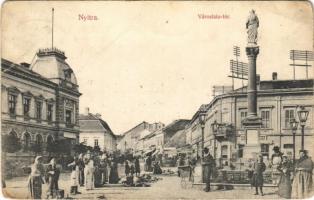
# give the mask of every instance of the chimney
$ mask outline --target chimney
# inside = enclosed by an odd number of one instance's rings
[[[30,64],[28,63],[23,62],[21,63],[20,64],[20,65],[28,69],[30,68]]]
[[[88,115],[89,113],[89,107],[86,107],[85,110],[85,115]]]
[[[277,80],[277,72],[273,72],[272,75],[272,80]]]

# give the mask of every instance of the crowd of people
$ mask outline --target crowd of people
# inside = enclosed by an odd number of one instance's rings
[[[306,150],[301,150],[299,159],[293,163],[286,154],[285,156],[280,152],[278,147],[273,148],[274,152],[272,159],[271,165],[272,171],[272,178],[273,184],[278,185],[278,195],[283,198],[303,199],[310,196],[311,191],[313,182],[312,177],[312,173],[314,165],[310,157],[308,157]],[[263,174],[266,169],[266,165],[263,161],[263,156],[259,155],[254,163],[252,167],[252,172],[251,183],[255,188],[255,195],[259,195],[259,191],[262,196],[264,195],[263,190],[263,183],[264,181]]]
[[[100,152],[89,152],[75,156],[71,162],[67,164],[67,167],[71,169],[70,182],[70,193],[73,195],[80,194],[79,187],[83,187],[87,190],[91,190],[96,187],[100,187],[106,184],[117,184],[120,180],[118,173],[118,165],[119,159],[114,154],[110,155]],[[43,164],[43,156],[37,156],[31,168],[31,173],[28,181],[30,197],[34,199],[41,199],[42,195],[42,184],[48,184],[48,189],[46,195],[47,199],[65,195],[64,191],[59,189],[58,184],[60,173],[60,169],[56,163],[56,159],[52,157],[48,164]],[[136,175],[140,175],[140,167],[138,158],[134,158],[134,170],[129,168],[125,164],[126,172],[126,176],[136,173]],[[125,163],[131,163],[128,159]]]

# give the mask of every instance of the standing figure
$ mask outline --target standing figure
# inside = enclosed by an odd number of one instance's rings
[[[91,158],[87,160],[86,159],[85,164],[84,172],[85,184],[84,182],[85,188],[86,190],[90,190],[94,189],[94,163],[92,159]]]
[[[109,183],[114,184],[118,183],[119,181],[118,173],[118,169],[117,162],[115,158],[113,158],[111,162],[110,169],[109,179]]]
[[[274,154],[273,152],[271,161],[272,169],[272,183],[276,185],[278,185],[281,176],[281,172],[278,169],[278,168],[280,165],[282,161],[282,152],[281,154],[280,150],[278,146],[276,146],[273,148]]]
[[[281,173],[281,175],[278,187],[278,195],[284,198],[290,199],[291,197],[291,176],[290,176],[293,169],[293,165],[287,156],[283,156],[283,160],[281,164],[279,165],[278,169]]]
[[[263,177],[263,173],[266,169],[266,166],[264,162],[263,163],[263,159],[262,155],[259,155],[256,162],[254,162],[253,167],[253,169],[252,186],[254,186],[256,191],[255,194],[255,195],[259,195],[258,190],[259,187],[262,196],[264,195],[263,192],[263,181],[264,183]]]
[[[95,184],[94,182],[95,187],[100,187],[102,184],[102,175],[100,163],[100,157],[99,155],[95,155],[94,158],[94,180]]]
[[[44,172],[44,168],[42,164],[42,156],[37,156],[34,163],[31,167],[31,173],[29,177],[28,182],[30,197],[33,199],[41,199],[42,193],[42,185],[44,182],[43,178]]]
[[[101,177],[101,182],[102,184],[106,184],[108,181],[108,161],[106,153],[103,153],[100,160]]]
[[[203,182],[207,183],[206,184],[206,188],[204,190],[205,192],[209,192],[210,190],[210,180],[214,165],[214,159],[209,152],[209,150],[208,148],[204,148],[203,153],[204,151],[204,157],[202,162],[203,174]]]
[[[140,166],[139,157],[136,157],[134,162],[135,166],[135,175],[138,176],[140,175]]]
[[[79,180],[79,170],[78,159],[79,158],[75,157],[73,162],[69,164],[68,163],[68,167],[71,167],[71,174],[70,178],[71,180],[70,182],[71,186],[70,193],[73,195],[79,194],[78,190]]]
[[[151,172],[152,170],[152,158],[150,154],[147,158],[146,162],[147,164],[147,168],[148,172]]]
[[[300,158],[297,162],[295,168],[295,173],[292,185],[292,191],[291,198],[296,199],[300,198],[303,199],[310,197],[312,195],[311,192],[313,184],[312,176],[313,166],[313,162],[309,156],[308,158],[307,151],[305,150],[301,150],[300,153]]]
[[[82,186],[84,185],[84,168],[85,166],[84,161],[83,157],[84,158],[83,154],[80,154],[78,159],[79,173],[79,185]]]
[[[47,199],[50,198],[56,198],[56,197],[58,193],[59,188],[58,187],[58,183],[60,172],[61,171],[57,168],[55,158],[52,158],[48,166],[47,165],[46,177],[46,181],[48,185],[47,194]]]
[[[255,15],[255,10],[251,10],[248,18],[246,24],[247,33],[248,35],[247,40],[248,44],[255,45],[257,44],[257,38],[258,34],[257,30],[259,26],[259,20],[256,14]]]
[[[180,167],[185,165],[185,162],[183,157],[182,154],[179,154],[179,157],[177,161],[178,175],[180,178],[180,170],[179,169]]]
[[[125,162],[125,176],[127,177],[129,175],[130,171],[129,161],[127,159]]]

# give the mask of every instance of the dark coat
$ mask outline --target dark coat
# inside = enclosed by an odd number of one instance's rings
[[[205,182],[209,181],[214,168],[215,164],[214,158],[209,154],[205,156],[204,155],[203,163],[202,161],[203,171],[203,178],[204,182]]]
[[[140,166],[139,159],[135,159],[135,173],[140,173]]]
[[[263,186],[263,173],[266,169],[266,166],[264,162],[255,162],[253,166],[254,171],[253,172],[252,182],[252,186],[259,187]]]
[[[45,179],[47,180],[45,180],[48,184],[48,191],[49,195],[53,195],[53,192],[59,189],[58,187],[58,183],[60,172],[60,171],[56,166],[52,166],[50,163],[47,167]]]

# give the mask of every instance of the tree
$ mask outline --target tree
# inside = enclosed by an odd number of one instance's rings
[[[81,144],[77,144],[73,146],[73,151],[78,154],[85,153],[87,152],[88,148],[89,147],[83,144],[85,143],[79,143]]]
[[[22,146],[20,141],[18,137],[13,133],[9,133],[11,134],[5,135],[2,137],[2,150],[5,152],[10,153],[14,153],[20,150]]]

